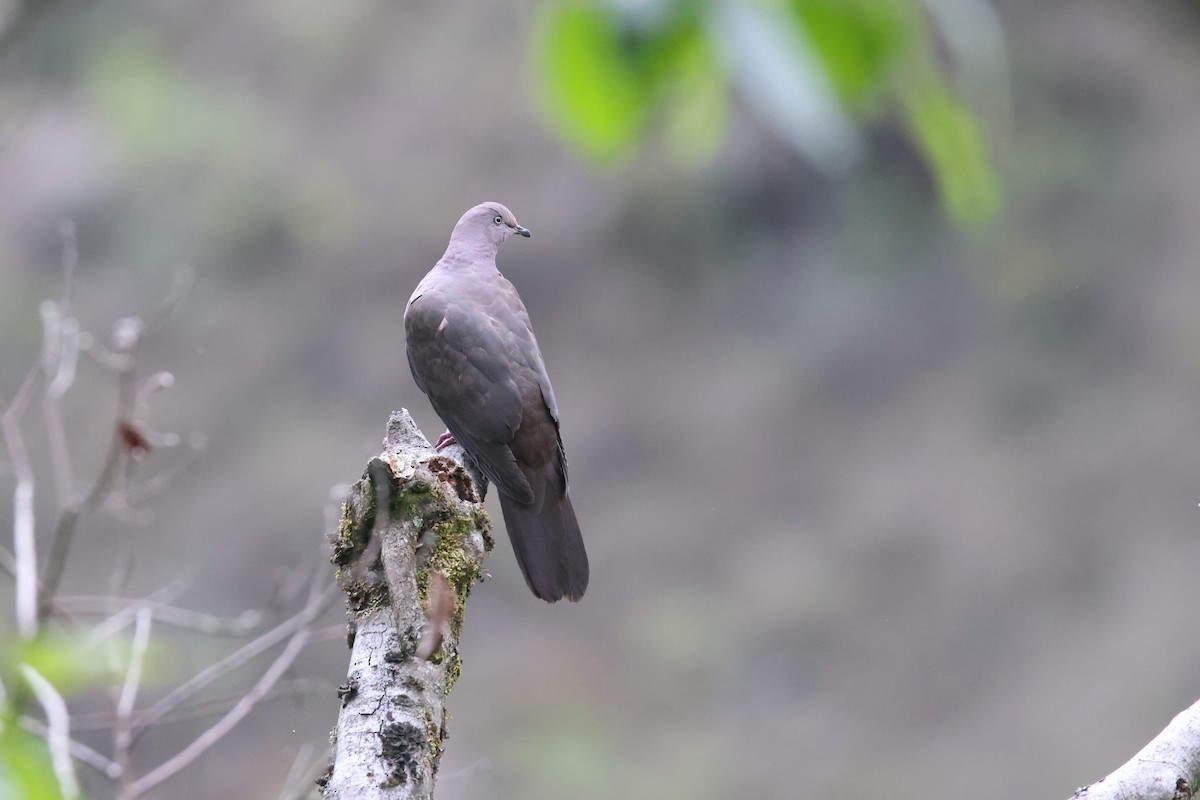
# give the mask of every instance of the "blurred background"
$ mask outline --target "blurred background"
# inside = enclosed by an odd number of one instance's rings
[[[546,606],[529,595],[502,533],[469,607],[438,798],[851,798],[883,789],[894,798],[1063,797],[1121,764],[1200,694],[1191,585],[1200,557],[1200,153],[1200,7],[1182,0],[892,2],[741,4],[461,2],[101,0],[21,4],[0,4],[0,399],[11,397],[40,350],[39,302],[60,293],[63,219],[75,224],[80,256],[74,306],[83,326],[104,338],[118,316],[154,314],[187,264],[195,279],[179,307],[145,340],[143,370],[170,370],[176,385],[153,400],[147,423],[206,443],[193,465],[135,522],[96,515],[81,526],[65,583],[70,594],[104,593],[122,553],[135,553],[126,595],[146,594],[186,574],[182,605],[226,616],[269,603],[277,577],[324,554],[330,488],[356,479],[379,446],[390,410],[408,407],[431,438],[443,428],[411,380],[402,347],[402,308],[464,209],[485,199],[505,202],[535,235],[505,245],[499,266],[523,293],[554,381],[593,581],[582,604]],[[322,690],[265,704],[161,796],[276,798],[297,752],[326,746],[349,653],[336,636],[311,645],[292,672]],[[64,406],[81,482],[100,465],[115,400],[112,377],[86,364]],[[161,648],[148,698],[218,658],[229,644],[187,636]],[[183,746],[212,719],[164,726],[134,752],[144,770]],[[12,469],[0,458],[0,519],[11,519]],[[43,537],[55,510],[46,476],[37,498]],[[182,457],[168,449],[137,465],[149,476]],[[262,664],[232,676],[224,691],[254,682]],[[36,452],[46,448],[34,413],[26,431]],[[0,610],[11,621],[11,583],[3,581]]]

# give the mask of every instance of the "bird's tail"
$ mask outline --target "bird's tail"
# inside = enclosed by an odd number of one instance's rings
[[[518,562],[529,587],[538,598],[552,603],[566,596],[571,601],[581,600],[589,581],[589,565],[581,534],[569,496],[564,492],[560,495],[551,490],[538,502],[521,504],[499,493],[505,524]]]

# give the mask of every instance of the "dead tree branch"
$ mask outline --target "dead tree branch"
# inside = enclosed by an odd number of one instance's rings
[[[1200,780],[1200,700],[1173,718],[1172,722],[1131,759],[1106,777],[1088,786],[1077,789],[1071,800],[1192,800],[1195,788]]]
[[[383,453],[369,463],[365,476],[350,489],[332,547],[340,586],[348,598],[351,655],[347,681],[338,691],[342,699],[333,764],[324,785],[325,798],[368,800],[431,798],[445,734],[445,699],[461,670],[458,643],[468,592],[482,574],[482,558],[491,549],[490,522],[481,507],[482,479],[469,473],[458,449],[435,453],[405,410],[390,416]]]
[[[70,732],[70,716],[65,702],[54,686],[31,666],[23,663],[21,670],[26,682],[36,695],[47,716],[47,730],[46,739],[49,749],[54,770],[62,796],[67,800],[75,800],[81,796],[72,758]]]
[[[135,781],[128,787],[128,797],[135,798],[145,793],[193,762],[223,737],[254,708],[269,692],[282,675],[292,664],[307,642],[311,628],[304,627],[294,633],[285,648],[246,695],[220,719],[176,755],[149,773]]]
[[[19,420],[41,373],[35,370],[31,372],[12,401],[0,416],[0,429],[10,456],[16,478],[13,503],[13,554],[16,591],[16,605],[17,628],[23,638],[30,639],[38,633],[37,604],[38,597],[37,560],[34,509],[34,483],[32,465],[19,425]]]
[[[179,303],[190,284],[190,270],[181,270],[166,301],[145,323],[133,316],[117,320],[108,345],[81,329],[71,307],[77,251],[72,227],[64,227],[64,286],[60,301],[47,300],[40,305],[43,338],[40,356],[10,400],[0,399],[0,444],[9,456],[5,471],[14,477],[12,551],[0,546],[0,574],[8,574],[14,583],[16,630],[20,637],[51,648],[74,667],[63,674],[93,682],[110,681],[112,711],[97,715],[73,715],[68,696],[50,682],[59,672],[42,673],[17,650],[15,663],[0,665],[20,679],[13,693],[0,684],[0,728],[10,719],[45,740],[59,793],[66,799],[84,796],[74,762],[89,765],[112,784],[112,796],[128,800],[156,792],[159,786],[199,759],[263,701],[296,689],[299,681],[281,681],[309,641],[328,638],[318,618],[333,605],[337,592],[314,549],[311,568],[281,575],[268,608],[227,619],[171,605],[187,584],[182,578],[140,600],[118,596],[133,562],[129,556],[114,568],[112,597],[60,596],[73,537],[89,515],[107,513],[120,522],[138,521],[141,504],[163,490],[179,474],[180,458],[144,481],[135,479],[134,468],[157,449],[175,448],[183,442],[177,434],[155,431],[147,421],[149,401],[155,393],[174,384],[168,371],[140,378],[139,347]],[[118,396],[104,462],[86,490],[78,485],[61,399],[73,388],[81,354],[112,377]],[[256,636],[147,707],[138,708],[153,623],[198,631],[209,636]],[[144,774],[136,774],[135,744],[147,731],[166,721],[215,715],[220,717],[178,752]],[[195,699],[197,692],[278,645],[282,647],[254,685],[239,696]],[[44,556],[41,549],[35,511],[35,457],[47,462],[57,490],[57,519]],[[111,730],[111,754],[103,753],[71,737],[80,720]],[[27,447],[22,426],[27,411],[40,405],[47,450],[39,453]],[[133,628],[127,657],[118,656],[118,644],[98,647],[129,627]],[[193,455],[203,447],[203,439],[192,434],[184,448]],[[93,660],[108,655],[108,672],[89,669]],[[90,627],[79,618],[96,614],[105,617]],[[303,764],[293,767],[290,780],[300,780]],[[5,775],[0,774],[0,794],[10,787]]]

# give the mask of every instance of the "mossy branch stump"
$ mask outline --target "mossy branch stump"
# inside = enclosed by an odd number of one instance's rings
[[[364,477],[350,488],[339,528],[333,535],[333,557],[339,584],[347,596],[351,656],[347,680],[338,690],[342,703],[338,721],[334,762],[323,781],[323,797],[342,800],[431,798],[446,731],[445,700],[462,668],[457,646],[467,599],[473,584],[481,578],[483,556],[491,549],[490,522],[481,505],[485,484],[465,461],[457,445],[437,454],[405,410],[391,414],[382,454],[369,462]]]

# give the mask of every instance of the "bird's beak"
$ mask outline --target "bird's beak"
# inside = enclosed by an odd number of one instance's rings
[[[531,234],[530,230],[522,226],[518,225],[513,228],[515,233],[524,237],[529,238]]]

